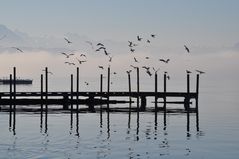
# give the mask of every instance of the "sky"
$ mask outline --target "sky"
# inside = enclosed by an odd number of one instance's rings
[[[156,34],[157,38],[152,42],[152,46],[141,47],[135,56],[142,61],[144,56],[150,55],[166,58],[171,58],[175,62],[167,69],[182,73],[178,70],[193,69],[198,68],[210,72],[209,78],[216,79],[221,77],[222,70],[225,76],[235,77],[239,79],[238,75],[239,61],[239,0],[135,0],[43,0],[0,0],[0,24],[4,25],[11,30],[23,32],[32,37],[48,37],[48,40],[52,38],[52,42],[57,41],[57,38],[62,40],[62,47],[69,48],[64,42],[63,38],[67,34],[72,33],[89,39],[95,42],[108,41],[108,44],[114,44],[110,50],[115,58],[121,59],[114,63],[116,68],[122,68],[122,62],[134,56],[125,54],[118,56],[118,52],[127,52],[120,47],[124,46],[127,48],[127,40],[136,40],[137,34],[147,38],[151,34]],[[57,56],[48,55],[46,50],[39,50],[33,56],[26,52],[27,56],[5,52],[1,53],[1,59],[10,59],[14,61],[16,65],[22,66],[24,70],[30,69],[32,71],[46,65],[54,67],[56,65],[60,68],[65,59],[61,57]],[[5,60],[1,62],[1,72],[5,72],[12,66],[11,62]],[[104,57],[92,56],[92,60],[96,63],[99,61],[107,61]],[[183,45],[187,45],[192,51],[192,55],[186,54]],[[22,63],[25,59],[32,65],[32,69]],[[58,59],[58,64],[52,64],[51,61]],[[63,70],[58,69],[58,75]],[[82,43],[78,47],[84,47]],[[89,69],[90,65],[85,67]],[[152,65],[156,63],[155,60]],[[166,67],[161,65],[159,67]],[[65,72],[70,71],[66,69]],[[53,71],[57,72],[57,69]]]
[[[118,39],[122,40],[136,35],[134,34],[155,33],[162,36],[165,40],[176,44],[181,41],[209,46],[219,46],[232,45],[238,42],[239,14],[238,15],[239,5],[239,0],[179,0],[148,0],[122,0],[118,1],[114,0],[52,0],[20,0],[1,1],[0,12],[1,23],[14,30],[15,29],[25,32],[31,35],[42,36],[61,36],[69,32],[77,33],[95,39]]]

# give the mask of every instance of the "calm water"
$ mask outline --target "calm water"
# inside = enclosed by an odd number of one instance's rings
[[[190,116],[190,122],[187,126],[187,118],[186,114],[167,114],[164,122],[164,115],[160,112],[156,122],[154,113],[147,112],[138,114],[132,112],[130,117],[128,113],[103,113],[102,116],[98,113],[85,113],[73,114],[72,119],[70,113],[48,113],[46,119],[44,113],[41,121],[41,114],[37,113],[16,113],[15,123],[9,124],[9,113],[4,112],[0,112],[0,125],[1,129],[0,136],[0,158],[85,158],[176,158],[201,158],[234,159],[239,157],[239,119],[238,115],[239,111],[239,103],[237,99],[239,94],[239,89],[232,84],[226,87],[223,83],[206,82],[202,82],[201,86],[199,104],[199,120],[197,126],[195,113]],[[148,106],[154,106],[153,103],[148,102]],[[32,88],[20,88],[28,90]],[[189,126],[189,131],[186,130]],[[183,107],[179,105],[176,107]]]

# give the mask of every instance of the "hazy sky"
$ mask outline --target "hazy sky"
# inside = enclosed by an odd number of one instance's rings
[[[92,40],[97,41],[108,40],[112,42],[119,42],[116,47],[110,45],[114,58],[119,60],[114,62],[115,68],[124,73],[132,60],[133,56],[137,56],[138,59],[142,61],[145,55],[154,55],[154,61],[148,62],[148,64],[158,67],[165,67],[161,65],[158,66],[158,58],[162,57],[167,58],[171,58],[172,62],[168,69],[180,73],[185,72],[185,69],[200,69],[205,70],[210,78],[219,79],[223,76],[221,72],[224,72],[223,78],[233,78],[238,76],[239,60],[239,0],[0,0],[0,23],[6,26],[12,30],[17,30],[26,33],[30,36],[45,37],[59,37],[64,45],[61,47],[67,47],[63,39],[64,35],[68,33],[75,33],[81,36],[85,36]],[[60,76],[64,76],[62,72],[68,73],[70,71],[65,68],[63,57],[57,56],[47,55],[46,51],[39,50],[35,55],[31,55],[27,52],[24,54],[18,55],[3,53],[1,56],[1,72],[11,71],[12,64],[15,64],[23,70],[31,70],[25,73],[34,72],[37,77],[42,68],[48,66]],[[140,48],[138,52],[134,55],[125,54],[119,57],[117,52],[123,45],[127,51],[128,40],[136,39],[136,35],[148,36],[152,33],[158,34],[151,48]],[[107,59],[96,57],[92,57],[92,62],[83,67],[88,69],[96,70],[99,60],[106,65]],[[189,46],[193,53],[190,55],[186,54],[183,45],[185,44]],[[126,68],[122,68],[122,62],[127,60],[131,58]],[[160,54],[170,52],[175,54],[166,56]],[[174,47],[174,50],[161,49]],[[92,63],[96,64],[92,68]],[[30,69],[29,62],[32,66]],[[233,46],[237,43],[237,47]]]
[[[1,23],[12,29],[17,29],[30,35],[45,36],[61,36],[69,32],[76,33],[87,36],[94,39],[117,39],[121,40],[131,38],[138,34],[142,34],[155,33],[161,36],[165,43],[177,44],[182,41],[187,43],[191,43],[195,45],[212,46],[223,46],[232,45],[239,42],[239,19],[239,0],[1,0],[0,11],[0,17]]]

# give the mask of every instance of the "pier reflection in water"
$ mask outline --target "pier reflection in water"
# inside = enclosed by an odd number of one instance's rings
[[[82,112],[74,105],[69,111],[53,111],[48,109],[47,105],[43,105],[40,112],[29,113],[17,111],[13,108],[9,113],[9,130],[15,138],[19,140],[24,139],[24,145],[14,141],[12,147],[15,147],[14,152],[15,154],[22,153],[31,149],[31,156],[34,157],[39,156],[38,150],[43,154],[42,157],[47,156],[50,158],[58,157],[64,155],[69,158],[86,157],[95,157],[102,158],[106,157],[110,158],[115,157],[140,158],[155,157],[167,155],[172,155],[171,152],[170,142],[171,140],[170,133],[172,133],[172,137],[177,136],[183,136],[186,132],[186,140],[190,141],[191,133],[194,133],[199,136],[204,134],[199,129],[198,115],[193,114],[188,117],[186,113],[175,114],[160,112],[156,113],[152,112],[143,112],[130,110],[127,112],[117,112],[107,111],[103,106],[99,106],[95,113],[89,113]],[[182,154],[184,156],[189,154],[191,150],[189,146],[184,146]],[[40,127],[40,133],[35,131],[37,126]],[[36,123],[36,118],[41,119],[39,124]],[[193,127],[197,128],[190,132],[190,126]],[[177,130],[175,135],[173,126],[175,126]],[[196,120],[196,122],[188,122],[191,120],[189,119]],[[30,144],[38,145],[31,148]],[[30,134],[32,136],[28,136],[23,133]],[[21,148],[23,152],[18,152]],[[176,125],[179,124],[180,128]]]

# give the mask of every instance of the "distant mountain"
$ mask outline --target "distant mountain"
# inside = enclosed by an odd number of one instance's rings
[[[18,44],[22,44],[24,43],[24,39],[16,33],[13,31],[9,29],[5,26],[0,24],[0,37],[6,36],[5,37],[5,38],[1,40],[0,44],[5,45],[6,45],[13,44],[11,45]]]

